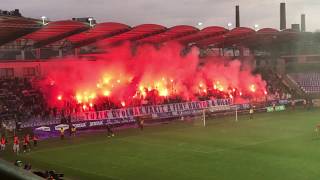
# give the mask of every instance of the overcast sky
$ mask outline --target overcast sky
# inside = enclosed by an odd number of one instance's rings
[[[1,0],[1,9],[10,10],[19,8],[23,15],[27,17],[39,18],[44,15],[53,20],[71,19],[73,17],[83,17],[92,16],[99,22],[105,22],[112,21],[125,23],[129,25],[136,25],[144,23],[152,23],[161,24],[169,27],[182,24],[192,25],[196,26],[198,22],[203,22],[203,27],[214,25],[225,26],[229,22],[235,24],[234,19],[235,10],[234,6],[240,4],[241,26],[253,27],[255,23],[262,27],[271,27],[279,29],[279,3],[285,0]],[[300,13],[306,13],[307,31],[314,31],[320,28],[320,0],[286,0],[287,4],[287,28],[293,23],[300,23]]]

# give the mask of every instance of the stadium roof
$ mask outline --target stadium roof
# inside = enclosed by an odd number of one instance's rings
[[[280,34],[280,31],[277,30],[272,28],[264,28],[257,31],[257,32],[241,42],[244,43],[248,45],[254,46],[259,45],[266,45],[280,40],[278,38]]]
[[[291,41],[296,39],[299,37],[299,33],[297,31],[291,30],[286,29],[288,30],[279,31],[275,29],[269,28],[263,28],[265,29],[260,29],[255,35],[250,38],[243,42],[245,42],[247,41],[249,45],[253,46],[260,45],[267,45],[273,43],[278,43]]]
[[[196,45],[202,47],[208,46],[223,47],[238,44],[252,45],[258,41],[262,43],[273,42],[274,40],[281,41],[286,41],[297,37],[298,33],[296,31],[288,30],[280,31],[270,28],[264,28],[257,31],[250,28],[244,27],[235,28],[231,30],[218,26],[211,26],[200,30],[195,27],[186,25],[180,25],[169,28],[155,24],[144,24],[133,27],[124,24],[113,22],[107,22],[98,24],[91,28],[85,23],[70,20],[51,22],[47,25],[43,26],[36,21],[27,20],[22,18],[24,20],[3,20],[0,18],[0,32],[0,45],[17,39],[22,40],[30,40],[31,44],[34,48],[37,48],[45,46],[55,42],[69,42],[72,47],[82,47],[94,43],[98,46],[108,46],[118,44],[125,41],[130,41],[138,44],[149,43],[153,43],[158,44],[174,40],[186,45]]]
[[[25,39],[34,41],[35,42],[34,47],[41,47],[54,42],[65,38],[69,36],[86,30],[89,29],[89,25],[80,22],[67,20],[65,21],[60,21],[50,22],[42,28],[39,30],[29,34],[21,38],[21,39]]]
[[[168,29],[167,28],[163,26],[155,24],[141,24],[143,25],[139,25],[133,28],[129,31],[109,38],[107,38],[98,42],[98,45],[103,47],[119,43],[126,41],[136,41],[143,38],[164,32]]]
[[[192,26],[184,25],[179,25],[170,28],[166,31],[155,35],[144,38],[136,42],[141,43],[161,43],[167,41],[174,40],[178,38],[187,36],[188,35],[193,34],[199,31],[200,30]]]
[[[254,34],[255,32],[253,29],[244,27],[233,28],[232,30],[222,34],[208,38],[202,40],[195,43],[199,46],[207,46],[212,45],[219,46],[222,44],[224,45],[229,44],[235,42],[240,42],[241,40],[246,38]]]
[[[272,28],[263,28],[259,30],[258,29],[257,34],[266,35],[271,35],[269,34],[273,35],[279,33],[279,30]]]
[[[66,38],[73,46],[74,47],[78,47],[86,45],[97,41],[103,39],[113,36],[129,31],[132,28],[127,25],[119,23],[111,22],[104,22],[106,23],[101,23],[96,25],[92,28],[90,30],[79,33]]]
[[[198,32],[194,34],[182,37],[176,40],[179,42],[183,44],[187,44],[194,43],[201,40],[213,37],[224,34],[228,32],[228,30],[223,27],[217,26],[209,26],[211,27],[207,27]]]
[[[36,21],[32,19],[14,17],[0,16],[0,45],[2,45],[11,41],[13,41],[18,38],[25,35],[37,30],[42,26]]]

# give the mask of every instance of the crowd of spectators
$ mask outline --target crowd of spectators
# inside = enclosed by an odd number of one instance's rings
[[[122,104],[116,104],[108,98],[103,98],[99,99],[96,103],[91,105],[84,108],[83,104],[67,102],[61,107],[49,106],[46,101],[44,96],[38,88],[34,88],[38,86],[36,84],[36,80],[32,80],[25,78],[0,78],[0,125],[7,122],[14,123],[23,122],[32,119],[34,122],[46,120],[59,119],[62,121],[70,121],[70,113],[78,113],[84,111],[96,111],[113,109],[122,107]],[[181,102],[183,100],[178,97],[174,97],[170,99],[166,99],[165,103]],[[142,105],[149,105],[154,101],[148,99],[147,103]]]
[[[290,99],[295,95],[295,91],[289,87],[285,85],[284,81],[281,75],[280,75],[276,73],[270,68],[265,68],[262,70],[260,70],[261,76],[262,74],[263,79],[265,79],[267,83],[267,90],[270,96],[275,99]]]
[[[41,122],[39,121],[58,119],[62,122],[70,122],[70,113],[77,113],[85,111],[96,111],[114,109],[124,107],[120,104],[113,103],[109,98],[104,98],[98,99],[96,103],[89,106],[88,104],[85,109],[83,104],[68,102],[64,102],[64,105],[61,107],[52,106],[50,107],[47,103],[44,96],[41,92],[37,86],[37,80],[32,80],[25,78],[0,78],[0,126],[10,123],[15,123],[15,126],[31,119],[35,122]],[[168,98],[162,103],[169,103],[182,102],[182,99],[178,97],[171,97],[173,98]],[[154,103],[152,99],[148,99],[145,104],[140,103],[134,105],[152,105],[149,103]],[[126,107],[133,105],[132,104],[127,104]]]
[[[31,83],[28,79],[14,78],[7,78],[5,79],[0,79],[0,120],[4,121],[9,120],[17,120],[19,121],[25,119],[29,119],[29,118],[42,116],[46,109],[46,104],[43,97],[41,93],[33,88]]]
[[[122,104],[115,104],[107,97],[99,99],[93,104],[88,105],[84,108],[83,104],[67,102],[61,107],[49,107],[44,96],[37,87],[33,80],[22,78],[8,78],[4,79],[0,79],[0,120],[3,122],[24,122],[31,119],[35,122],[46,120],[60,120],[70,122],[70,114],[85,111],[95,111],[106,110],[124,107]],[[281,84],[281,77],[279,77],[274,73],[266,70],[266,72],[262,72],[263,78],[267,80],[268,85],[267,89],[270,95],[276,96],[277,99],[291,99],[291,92]],[[220,96],[215,98],[229,98],[229,94],[219,94],[213,90],[208,89],[207,93],[198,95],[199,100],[209,100],[213,93],[216,95]],[[150,105],[154,103],[157,105],[155,96],[150,95],[148,99],[144,100],[146,103],[140,100],[137,105],[127,104],[124,106]],[[177,96],[175,97],[169,97],[160,102],[166,104],[169,103],[177,103],[185,101],[181,97]]]

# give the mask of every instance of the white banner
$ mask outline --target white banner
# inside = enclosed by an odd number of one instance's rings
[[[69,129],[69,125],[65,124],[60,124],[56,126],[55,125],[55,130],[59,131],[62,127],[65,131],[66,130]]]
[[[50,127],[44,126],[42,126],[35,129],[36,130],[49,132],[51,131]]]
[[[232,103],[232,99],[219,99],[217,100],[200,101],[190,102],[178,103],[172,104],[168,104],[149,106],[143,106],[127,108],[118,109],[102,111],[92,112],[84,112],[73,116],[74,118],[82,120],[96,120],[113,119],[126,118],[149,115],[167,113],[172,113],[188,111],[207,109],[211,109],[212,111],[227,110]]]

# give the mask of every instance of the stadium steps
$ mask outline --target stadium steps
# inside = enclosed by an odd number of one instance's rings
[[[290,79],[290,75],[289,77],[287,73],[286,75],[284,75],[282,76],[282,80],[283,84],[289,87],[289,88],[294,90],[297,96],[303,98],[307,96],[308,96],[306,92],[304,92],[296,82],[291,78]]]

